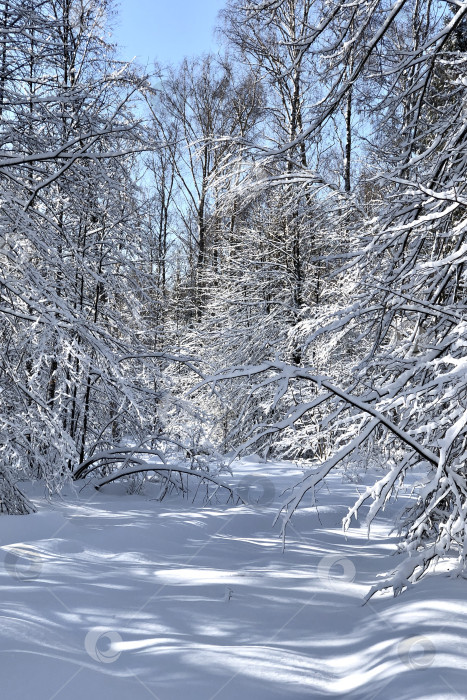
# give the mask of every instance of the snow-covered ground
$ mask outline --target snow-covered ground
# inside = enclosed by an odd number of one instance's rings
[[[467,698],[467,582],[441,574],[427,579],[396,599],[385,595],[362,606],[363,598],[378,576],[393,569],[396,538],[390,534],[391,514],[403,504],[389,507],[368,538],[363,522],[343,534],[340,521],[361,486],[336,477],[319,495],[319,513],[306,501],[289,527],[285,553],[272,523],[282,491],[302,473],[292,464],[263,464],[248,458],[237,465],[234,479],[251,506],[233,506],[220,497],[206,505],[172,497],[161,503],[145,495],[129,495],[116,483],[99,493],[91,487],[51,503],[37,496],[33,499],[40,512],[32,516],[0,516],[0,697],[4,700],[107,700],[275,700],[326,698],[372,699]]]

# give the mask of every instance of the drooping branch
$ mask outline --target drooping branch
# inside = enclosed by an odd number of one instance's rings
[[[241,377],[249,377],[273,370],[276,374],[276,381],[286,380],[288,384],[293,380],[306,380],[311,382],[319,388],[324,387],[329,393],[326,399],[331,395],[336,396],[363,413],[372,416],[421,457],[436,466],[439,462],[437,455],[425,447],[370,404],[334,385],[325,377],[311,374],[307,369],[291,365],[278,361],[274,361],[255,366],[235,367],[216,375],[207,377],[197,386],[196,390],[207,384],[214,386],[220,381],[233,379]],[[277,432],[291,427],[309,410],[315,407],[314,401],[310,406],[303,411],[298,410],[291,414],[289,418],[272,425],[264,426],[264,432],[260,432],[257,437],[249,440],[245,447],[249,446],[272,432]]]

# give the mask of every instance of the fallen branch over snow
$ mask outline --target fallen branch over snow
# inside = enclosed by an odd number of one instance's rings
[[[220,488],[224,488],[229,492],[232,499],[237,498],[246,504],[243,498],[230,486],[216,477],[199,470],[193,470],[186,468],[172,465],[162,466],[146,463],[145,466],[141,466],[129,469],[122,469],[98,481],[95,487],[98,491],[103,486],[112,482],[118,479],[133,475],[139,473],[148,472],[152,471],[158,473],[165,472],[169,472],[169,478],[172,473],[182,474],[196,477],[202,481],[206,480],[217,485]]]

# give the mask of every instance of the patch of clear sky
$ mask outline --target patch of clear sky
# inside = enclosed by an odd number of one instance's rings
[[[120,59],[131,60],[135,55],[138,63],[151,67],[156,60],[162,64],[177,64],[186,56],[195,56],[216,50],[217,44],[214,34],[218,13],[225,5],[225,0],[119,0],[115,7],[117,14],[113,21],[112,40],[120,46],[118,52]]]

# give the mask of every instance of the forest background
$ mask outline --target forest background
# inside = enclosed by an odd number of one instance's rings
[[[310,467],[283,503],[284,527],[306,493],[312,493],[331,472],[351,462],[363,470],[376,463],[382,474],[350,510],[346,523],[368,501],[371,521],[414,469],[423,475],[411,506],[399,523],[407,556],[390,583],[396,592],[421,576],[438,557],[454,556],[459,573],[465,569],[467,516],[465,323],[467,4],[454,0],[370,0],[364,3],[340,0],[229,0],[218,21],[219,52],[148,70],[120,59],[111,41],[112,4],[106,0],[1,0],[0,11],[0,511],[12,514],[31,512],[32,506],[21,490],[21,480],[41,479],[52,494],[71,481],[97,477],[99,486],[120,478],[136,489],[148,478],[159,481],[161,497],[171,489],[186,490],[189,479],[222,485],[222,474],[236,455],[249,451],[298,461]]]

